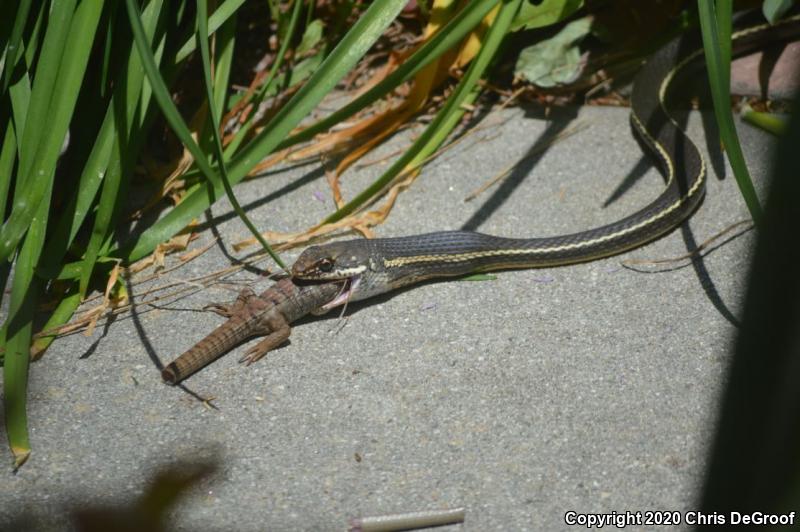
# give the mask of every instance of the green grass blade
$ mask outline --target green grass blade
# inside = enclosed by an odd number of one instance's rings
[[[249,170],[275,149],[289,133],[335,86],[369,49],[405,5],[405,0],[387,0],[372,3],[310,79],[272,120],[264,130],[245,147],[229,168],[230,183],[235,184],[245,177]],[[134,261],[150,253],[158,243],[167,239],[185,227],[187,223],[223,193],[221,185],[211,190],[194,186],[181,203],[136,239],[121,250],[121,254],[127,261]]]
[[[39,45],[41,40],[40,36],[45,27],[50,14],[49,4],[44,1],[39,4],[33,29],[25,45],[25,61],[26,65],[32,65],[39,51]]]
[[[17,7],[13,25],[9,39],[5,46],[5,50],[0,50],[0,57],[5,51],[5,58],[3,64],[2,88],[0,94],[5,94],[10,84],[11,77],[18,60],[21,56],[23,45],[22,39],[25,26],[26,25],[32,4],[32,0],[21,0]],[[9,6],[4,9],[8,10]]]
[[[36,96],[40,80],[38,73],[43,69],[56,68],[55,64],[39,64],[31,101],[31,114],[28,118],[21,146],[18,186],[25,189],[25,193],[16,198],[11,215],[0,231],[0,260],[6,260],[16,248],[22,236],[29,227],[33,217],[49,186],[66,132],[73,113],[103,4],[94,2],[82,2],[71,19],[68,30],[68,39],[59,40],[65,47],[57,68],[57,85],[54,79],[45,83],[44,89],[47,93]],[[54,50],[47,59],[54,60],[58,54]],[[31,138],[39,138],[40,142],[25,144]],[[36,129],[43,129],[41,135],[29,133]],[[48,94],[52,97],[49,101],[41,101]],[[55,23],[51,21],[48,27],[48,34]],[[31,158],[33,146],[36,152],[35,157]],[[43,114],[40,109],[46,106],[47,111]]]
[[[27,385],[33,322],[39,283],[34,277],[33,272],[43,245],[50,203],[49,198],[51,185],[46,192],[47,199],[41,202],[31,225],[26,234],[16,261],[9,305],[9,316],[0,333],[0,338],[5,348],[3,372],[3,393],[6,430],[10,447],[15,459],[15,468],[19,467],[28,459],[30,452],[27,417]],[[52,185],[52,179],[47,182]]]
[[[210,56],[207,37],[208,33],[207,22],[207,8],[205,0],[197,0],[197,38],[199,45],[203,70],[207,101],[210,109],[211,127],[216,157],[223,186],[230,202],[234,210],[241,220],[263,247],[284,271],[286,267],[280,258],[272,249],[258,230],[245,214],[233,191],[228,178],[220,135],[220,117],[222,110],[222,105],[215,105],[215,98],[212,86]],[[233,18],[231,22],[236,22]]]
[[[268,93],[278,71],[282,65],[288,48],[294,37],[301,8],[303,2],[298,0],[294,4],[292,13],[285,37],[282,40],[281,44],[274,61],[267,76],[252,103],[253,108],[257,109],[265,97]],[[256,123],[255,119],[256,113],[251,113],[248,120],[236,133],[234,137],[225,150],[226,157],[230,157],[238,148],[245,137]]]
[[[707,0],[698,0],[698,8],[714,109],[720,132],[721,138],[739,188],[753,220],[758,224],[762,217],[762,209],[750,177],[735,127],[731,106],[730,91],[730,61],[731,55],[730,32],[731,0],[719,0],[715,2]],[[722,45],[722,39],[727,36],[726,43]]]
[[[117,27],[115,26],[117,19],[116,15],[119,7],[119,2],[114,2],[110,4],[108,12],[106,14],[106,24],[103,28],[105,32],[105,42],[103,46],[103,54],[100,81],[100,93],[104,98],[108,89],[108,83],[109,77],[113,71],[111,67],[113,45]]]
[[[17,146],[16,137],[12,121],[7,123],[2,146],[0,149],[0,220],[3,220],[5,216],[5,207],[8,202],[8,197],[12,176],[13,168],[16,157]],[[1,308],[5,295],[5,289],[10,271],[10,262],[0,262],[0,306]]]
[[[218,7],[208,20],[208,37],[212,35],[228,20],[235,15],[239,8],[244,4],[245,0],[227,0]],[[177,54],[175,62],[180,63],[196,50],[197,41],[195,36],[191,36],[186,41]]]
[[[61,326],[69,321],[80,304],[82,299],[81,295],[77,290],[73,290],[72,292],[61,300],[42,328],[42,331],[49,331]],[[56,335],[45,335],[36,337],[32,342],[30,351],[34,358],[38,358],[49,346],[55,339]]]
[[[463,115],[464,105],[473,101],[477,93],[474,89],[493,58],[508,31],[522,0],[514,0],[504,3],[486,35],[480,50],[456,89],[436,116],[406,152],[393,163],[387,171],[350,201],[325,219],[323,223],[331,223],[342,219],[370,201],[373,197],[387,187],[398,174],[408,168],[418,168],[441,145]]]
[[[134,0],[126,0],[126,7],[137,50],[155,98],[165,118],[175,134],[194,158],[195,163],[208,180],[212,182],[215,187],[220,183],[215,170],[210,166],[205,155],[193,138],[189,129],[171,98],[165,82],[158,69],[153,52],[147,39],[142,20]]]
[[[3,136],[3,143],[0,149],[0,221],[5,218],[5,208],[8,201],[8,196],[15,159],[16,158],[17,144],[13,125],[10,120],[6,126],[6,130]]]
[[[4,155],[7,159],[4,164],[7,168],[7,172],[3,176],[4,187],[9,187],[13,176],[12,171],[18,148],[17,136],[24,131],[26,118],[31,96],[31,88],[27,72],[24,72],[16,82],[12,84],[8,92],[11,105],[12,120],[8,123],[8,135],[4,142]],[[4,288],[7,281],[10,269],[11,261],[0,261],[0,269],[1,280]],[[14,195],[16,198],[24,193],[17,188]],[[3,211],[8,200],[6,196]]]
[[[127,83],[116,85],[104,118],[82,171],[75,192],[66,203],[45,249],[38,273],[41,277],[52,278],[56,276],[62,260],[88,214],[95,207],[94,202],[101,184],[108,173],[128,175],[130,168],[123,169],[118,147],[115,151],[116,157],[110,157],[120,135],[127,137],[135,131],[140,135],[145,134],[135,116],[144,86],[144,75],[138,53],[131,45],[125,64],[116,74]],[[154,0],[145,7],[142,17],[149,43],[153,41],[158,21],[163,8],[163,0]],[[102,234],[95,243],[90,242],[82,268],[82,275],[88,279],[96,259],[96,248],[105,236],[107,228],[97,227],[96,222],[92,232]],[[129,128],[123,132],[118,131],[117,117],[122,117]],[[120,99],[128,105],[124,110],[117,109]],[[97,214],[105,220],[108,213]],[[146,106],[147,102],[142,100],[141,105]],[[130,151],[136,151],[130,146]]]
[[[92,230],[84,259],[84,264],[79,282],[79,292],[82,298],[86,294],[91,276],[102,244],[107,237],[118,198],[121,179],[121,150],[124,149],[122,136],[118,135],[109,160],[110,164],[104,175],[102,189]]]
[[[236,45],[236,19],[232,18],[228,23],[223,25],[216,33],[216,61],[214,66],[213,93],[215,98],[213,107],[212,108],[217,117],[221,117],[225,110],[228,99],[231,71],[233,66],[234,52]]]
[[[49,16],[51,21],[47,28],[38,62],[36,79],[31,94],[29,107],[22,123],[22,115],[16,115],[18,137],[20,146],[18,175],[21,183],[25,184],[37,155],[37,150],[44,134],[48,116],[60,65],[74,12],[74,0],[55,3]],[[25,127],[27,121],[35,126],[30,128]],[[37,206],[27,206],[31,211]]]

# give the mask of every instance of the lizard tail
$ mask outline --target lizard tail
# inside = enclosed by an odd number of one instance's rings
[[[232,317],[213,331],[202,340],[167,365],[162,371],[161,375],[164,382],[173,385],[187,378],[215,360],[251,336],[249,329],[244,320],[238,317]]]

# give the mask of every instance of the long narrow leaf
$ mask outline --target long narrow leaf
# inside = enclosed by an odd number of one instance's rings
[[[3,65],[2,87],[0,94],[4,94],[9,87],[11,76],[22,51],[22,38],[24,29],[28,19],[32,2],[31,0],[21,0],[16,10],[16,14],[10,36],[5,48],[5,59]],[[0,49],[0,55],[4,52]]]
[[[32,185],[27,180],[38,154],[42,140],[47,128],[41,127],[48,123],[50,104],[53,98],[59,71],[59,66],[63,59],[65,44],[67,40],[75,6],[75,0],[55,3],[49,16],[51,21],[47,28],[42,46],[41,55],[38,60],[36,81],[32,88],[29,107],[22,123],[22,116],[16,115],[18,137],[20,148],[18,170],[19,184],[24,184],[26,189]],[[31,206],[25,198],[17,195],[13,209],[17,210],[18,201],[30,211],[35,210],[36,205]],[[5,232],[5,226],[0,231],[0,238]],[[24,127],[29,121],[34,127]]]
[[[754,221],[758,224],[762,217],[762,210],[749,174],[735,127],[731,106],[729,82],[730,78],[730,26],[731,6],[729,0],[717,0],[716,4],[710,0],[698,0],[698,8],[714,109],[722,140],[735,177],[741,193]],[[727,44],[722,46],[720,29],[727,34]],[[718,13],[716,6],[721,8]]]
[[[17,142],[13,124],[10,120],[6,125],[2,146],[0,149],[0,222],[5,218],[5,208],[7,204],[12,174],[17,148]]]
[[[27,113],[29,107],[31,94],[30,82],[27,73],[23,73],[10,87],[8,92],[11,105],[12,120],[8,121],[7,135],[4,141],[3,154],[2,174],[3,187],[7,189],[11,183],[14,160],[18,149],[17,135],[24,131]],[[11,261],[0,262],[2,266],[0,273],[0,284],[5,288],[10,270]],[[8,191],[3,194],[3,216],[5,216],[5,207],[7,200]]]
[[[0,341],[5,347],[5,354],[3,370],[3,395],[5,411],[5,423],[10,447],[15,459],[15,468],[20,467],[30,456],[27,415],[27,384],[33,321],[39,283],[33,276],[34,268],[38,260],[43,244],[50,204],[49,200],[41,202],[33,222],[27,232],[16,262],[9,307],[9,317],[0,334]],[[48,199],[51,191],[46,190]]]
[[[218,7],[208,20],[208,38],[214,33],[228,20],[235,15],[239,8],[244,4],[245,0],[227,0]],[[197,43],[196,37],[192,36],[187,39],[185,43],[176,55],[175,63],[179,63],[188,57],[191,53],[195,51]]]
[[[221,106],[214,105],[215,99],[212,87],[210,57],[208,44],[207,13],[206,0],[197,0],[197,14],[198,28],[197,37],[200,49],[207,100],[210,111],[211,127],[216,157],[223,186],[233,209],[245,225],[279,266],[285,270],[286,268],[279,256],[273,250],[244,212],[235,195],[230,184],[225,163],[222,144],[219,132],[220,124]]]
[[[84,265],[79,284],[79,292],[82,298],[86,293],[88,286],[100,248],[108,233],[119,190],[121,178],[121,152],[124,148],[124,139],[123,135],[117,135],[117,140],[112,149],[109,168],[103,179],[103,185],[91,234],[84,260]]]
[[[70,320],[76,310],[81,303],[82,297],[77,290],[62,299],[53,311],[42,328],[43,332],[55,329],[63,325]],[[55,339],[56,335],[48,335],[46,332],[45,335],[39,336],[32,341],[30,351],[31,358],[36,361]]]

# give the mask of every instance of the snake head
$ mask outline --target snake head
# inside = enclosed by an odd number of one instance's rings
[[[340,305],[348,301],[354,301],[367,298],[380,293],[367,287],[375,286],[371,283],[363,283],[364,277],[370,280],[372,273],[371,268],[375,263],[370,253],[370,243],[367,239],[336,242],[312,246],[304,250],[294,263],[291,269],[292,276],[297,279],[325,281],[330,280],[347,280],[345,290],[334,300],[323,307],[327,309]]]
[[[291,269],[292,277],[309,280],[337,280],[348,279],[360,275],[367,269],[370,262],[369,249],[365,240],[352,240],[312,246],[304,250],[294,263]]]

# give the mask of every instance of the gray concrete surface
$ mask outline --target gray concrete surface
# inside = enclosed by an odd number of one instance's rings
[[[166,363],[209,332],[222,318],[199,310],[205,303],[232,298],[231,288],[219,286],[118,321],[88,337],[77,335],[58,340],[30,373],[31,460],[14,476],[7,469],[0,484],[0,528],[23,510],[39,518],[42,527],[65,527],[64,509],[82,503],[109,505],[134,501],[159,468],[174,461],[220,455],[219,470],[180,503],[170,517],[178,530],[342,530],[352,516],[465,506],[466,523],[451,530],[580,530],[564,523],[565,512],[694,511],[734,333],[754,234],[749,232],[708,253],[699,263],[660,273],[639,273],[620,267],[623,258],[653,259],[677,256],[747,215],[732,175],[721,181],[717,152],[705,203],[685,227],[627,255],[575,266],[500,273],[494,281],[433,283],[350,309],[344,324],[334,318],[313,320],[294,327],[291,342],[248,369],[236,363],[242,347],[187,381],[192,392],[215,399],[213,411],[179,388],[164,385],[151,357]],[[428,166],[416,184],[402,196],[388,222],[376,230],[383,237],[466,226],[502,236],[548,235],[583,229],[617,219],[653,199],[663,184],[632,136],[624,108],[582,108],[579,112],[559,111],[547,122],[517,109],[487,116],[482,123],[499,124],[472,136]],[[331,207],[327,185],[312,166],[249,181],[236,191],[258,226],[273,230],[298,230],[321,218]],[[461,200],[472,190],[557,131],[570,127],[570,118],[587,126],[537,158],[526,161],[504,182],[467,204]],[[742,125],[745,148],[758,183],[762,185],[768,168],[770,138]],[[165,279],[180,280],[231,264],[219,245]],[[212,209],[223,246],[228,247],[248,234],[223,201]],[[351,197],[386,167],[374,164],[343,177],[344,194]],[[689,132],[706,149],[701,115],[691,114]],[[250,272],[235,278],[262,288],[270,283]],[[408,141],[403,135],[381,150],[387,154]],[[1,445],[0,462],[11,462],[9,451]],[[208,231],[192,247],[200,247],[212,237]]]

